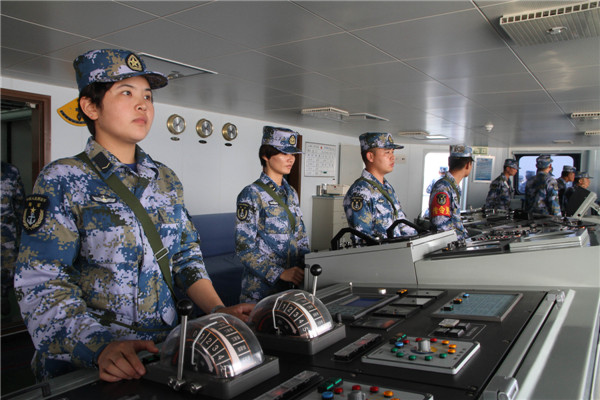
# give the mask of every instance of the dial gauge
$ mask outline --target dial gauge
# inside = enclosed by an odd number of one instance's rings
[[[223,126],[222,130],[222,134],[225,139],[225,140],[230,141],[234,140],[237,137],[238,133],[237,127],[233,124],[231,123],[227,123]]]
[[[167,127],[170,133],[177,135],[181,134],[185,129],[186,128],[186,124],[184,118],[176,114],[173,114],[168,118],[167,123]]]
[[[203,138],[209,137],[213,132],[213,127],[212,122],[206,119],[201,119],[197,122],[196,127],[196,131],[199,136]]]

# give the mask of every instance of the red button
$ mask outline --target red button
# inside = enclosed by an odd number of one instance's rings
[[[333,391],[335,395],[336,394],[342,394],[343,392],[343,387],[335,387]]]
[[[431,338],[430,341],[432,343],[434,343],[438,341],[438,339],[436,338]]]
[[[370,388],[370,392],[373,393],[378,393],[379,389],[379,387],[375,386],[371,386]]]
[[[409,344],[410,342],[410,340],[408,339],[404,339],[403,342],[405,344]]]
[[[353,385],[352,388],[353,392],[355,390],[359,391],[361,390],[361,386],[359,385]]]
[[[417,342],[418,342],[422,341],[422,338],[420,337],[418,337],[414,340]]]

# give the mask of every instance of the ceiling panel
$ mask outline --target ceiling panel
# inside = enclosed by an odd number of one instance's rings
[[[525,47],[514,44],[497,22],[502,15],[556,6],[557,1],[480,1],[476,0],[406,1],[1,1],[1,76],[76,88],[71,61],[78,55],[95,48],[121,47],[213,70],[217,75],[202,74],[174,80],[155,94],[158,102],[224,113],[269,121],[275,124],[315,129],[356,137],[366,130],[386,130],[394,134],[408,130],[423,130],[449,137],[448,144],[463,141],[476,145],[549,146],[556,139],[570,138],[577,145],[600,145],[600,137],[583,137],[583,129],[598,129],[598,122],[573,121],[568,116],[575,111],[600,111],[600,41],[598,37]],[[333,106],[352,112],[367,112],[386,118],[390,121],[356,120],[339,122],[300,115],[302,107]],[[496,126],[490,135],[481,127],[490,120]],[[397,138],[405,143],[426,143],[406,138]]]

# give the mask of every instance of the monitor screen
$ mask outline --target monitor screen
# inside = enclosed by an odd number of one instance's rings
[[[585,215],[596,199],[596,194],[585,189],[580,187],[576,187],[574,191],[569,198],[565,208],[565,212],[567,216],[573,216],[577,217]]]

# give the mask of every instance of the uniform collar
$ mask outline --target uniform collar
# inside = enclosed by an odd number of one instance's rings
[[[121,162],[111,153],[98,143],[90,136],[86,145],[85,152],[93,163],[94,163],[103,178],[106,178],[120,168],[126,168],[130,170],[125,164]],[[136,149],[137,171],[139,176],[149,179],[155,179],[158,175],[158,167],[154,161],[138,146],[136,144]]]
[[[379,183],[379,181],[375,176],[365,169],[363,169],[362,174],[361,176],[369,180],[373,180]],[[384,178],[383,182],[380,182],[383,186],[387,184],[387,179]]]
[[[264,183],[270,187],[275,191],[280,190],[278,189],[283,188],[287,191],[289,186],[285,178],[282,179],[282,186],[278,186],[265,172],[261,172],[260,180]]]

